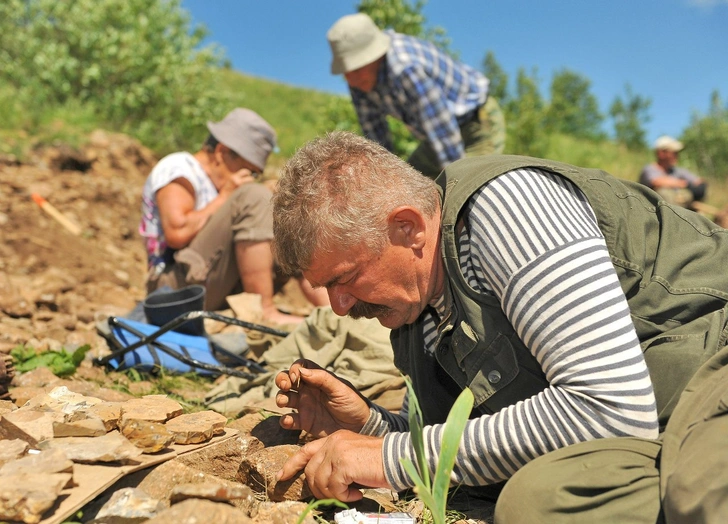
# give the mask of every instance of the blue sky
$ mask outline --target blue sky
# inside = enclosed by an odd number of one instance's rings
[[[679,136],[688,125],[694,111],[707,112],[712,91],[718,89],[724,102],[728,101],[728,0],[428,0],[423,11],[429,26],[442,26],[451,40],[451,47],[460,53],[461,60],[480,69],[485,52],[491,49],[513,83],[519,67],[537,68],[543,96],[547,97],[552,73],[566,67],[590,79],[602,112],[606,114],[615,96],[624,94],[624,86],[629,82],[634,93],[651,98],[651,121],[645,125],[650,143],[661,134]],[[342,94],[348,93],[343,78],[329,74],[330,52],[325,35],[328,29],[339,17],[354,12],[356,2],[329,0],[182,0],[182,6],[191,13],[193,24],[204,24],[210,33],[206,42],[220,44],[236,71],[293,85]],[[607,119],[604,130],[612,132],[612,121]]]

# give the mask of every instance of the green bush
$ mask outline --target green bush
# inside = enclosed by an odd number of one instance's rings
[[[222,59],[222,52],[214,46],[198,47],[205,34],[204,28],[190,28],[190,17],[177,0],[76,0],[70,3],[54,0],[5,0],[0,5],[0,80],[16,89],[16,98],[31,112],[24,125],[32,129],[49,108],[78,101],[118,129],[128,132],[154,148],[169,150],[179,148],[187,134],[200,126],[206,119],[221,117],[229,109],[227,101],[217,93],[213,81]]]
[[[717,91],[712,94],[711,107],[707,115],[695,114],[692,119],[690,126],[684,132],[682,139],[686,145],[685,156],[696,164],[700,175],[724,180],[728,179],[728,107],[724,106]]]

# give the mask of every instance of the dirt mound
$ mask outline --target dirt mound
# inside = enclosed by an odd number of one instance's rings
[[[36,149],[27,164],[14,161],[0,162],[0,339],[0,351],[6,351],[19,344],[30,343],[37,347],[60,345],[71,347],[85,343],[104,344],[95,334],[94,316],[98,314],[121,314],[131,309],[142,296],[145,267],[145,254],[137,229],[140,217],[140,195],[145,178],[157,160],[151,151],[126,135],[97,131],[91,134],[87,144],[78,150],[62,144]],[[73,235],[30,197],[35,193],[46,199],[50,205],[80,227],[81,234]]]

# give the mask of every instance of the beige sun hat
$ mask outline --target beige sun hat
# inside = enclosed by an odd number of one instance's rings
[[[377,27],[369,16],[363,13],[359,13],[345,16],[334,23],[327,33],[327,37],[333,56],[331,66],[331,72],[336,75],[351,72],[375,61],[385,55],[390,45],[391,38]]]
[[[230,148],[240,156],[262,170],[264,169],[269,155],[276,147],[276,134],[270,124],[254,111],[246,108],[235,108],[219,122],[207,122],[208,129],[217,141]]]
[[[681,142],[669,136],[665,135],[660,137],[655,141],[654,148],[656,150],[665,150],[674,152],[678,152],[684,149],[684,144]]]

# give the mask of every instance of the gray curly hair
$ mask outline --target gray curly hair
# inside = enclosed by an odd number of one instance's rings
[[[279,265],[286,274],[295,274],[309,269],[315,251],[324,252],[363,245],[375,252],[380,252],[388,243],[388,228],[387,219],[392,210],[403,205],[414,206],[429,218],[439,210],[440,200],[437,185],[398,157],[376,143],[350,132],[337,131],[315,139],[298,150],[283,167],[277,190],[273,198],[274,235],[273,248]]]

